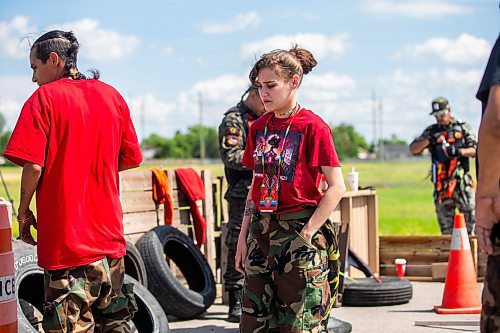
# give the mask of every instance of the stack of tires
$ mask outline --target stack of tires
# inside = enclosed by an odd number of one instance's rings
[[[125,283],[134,283],[134,291],[139,309],[130,324],[139,333],[162,333],[169,332],[167,314],[182,319],[189,319],[197,317],[213,304],[216,296],[215,280],[207,261],[201,252],[189,237],[174,227],[170,226],[159,226],[146,233],[135,245],[127,240],[127,248],[125,260]],[[41,326],[44,297],[43,291],[44,279],[44,272],[37,264],[36,247],[32,246],[20,241],[14,240],[14,248],[16,279],[16,290],[18,297],[18,318],[19,332],[26,333],[42,332]],[[181,282],[170,268],[169,264],[174,263],[183,275],[185,281]]]

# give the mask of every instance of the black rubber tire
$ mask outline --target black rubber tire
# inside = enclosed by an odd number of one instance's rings
[[[356,279],[357,283],[349,280],[345,281],[342,303],[343,306],[379,306],[403,304],[408,303],[412,297],[412,286],[410,282],[404,279],[400,279],[396,277],[381,277],[382,283],[380,284],[376,282],[373,278],[362,278]]]
[[[169,331],[168,320],[159,303],[146,287],[133,278],[125,274],[125,283],[134,283],[134,293],[138,306],[138,310],[132,319],[132,321],[138,333],[168,333]]]
[[[14,241],[14,250],[16,277],[16,290],[18,298],[18,332],[23,333],[36,333],[40,331],[33,327],[23,310],[28,311],[28,317],[34,312],[43,313],[44,291],[44,270],[37,265],[38,260],[35,247],[20,241]],[[157,300],[154,297],[141,283],[126,274],[125,282],[130,283],[134,283],[134,292],[138,305],[138,311],[132,320],[139,333],[160,333],[169,332],[168,321],[166,316]],[[23,300],[23,308],[19,300]]]
[[[18,332],[23,333],[35,333],[39,332],[31,323],[23,311],[20,300],[24,300],[23,305],[25,311],[27,309],[29,317],[31,312],[43,313],[44,292],[43,288],[44,282],[44,271],[37,265],[38,260],[36,247],[15,239],[13,243],[16,284],[16,291],[18,299]]]
[[[125,263],[125,273],[133,278],[139,282],[147,288],[147,274],[144,262],[139,251],[135,245],[131,242],[127,240],[126,243],[126,255],[124,259]]]
[[[214,276],[204,256],[191,239],[175,227],[164,225],[155,228],[143,235],[136,244],[143,258],[146,267],[148,278],[148,287],[158,300],[165,312],[181,319],[190,319],[198,316],[214,303],[216,292]],[[187,281],[189,288],[184,286],[171,271],[166,260],[165,255],[178,266]]]
[[[343,321],[332,317],[330,317],[328,321],[328,323],[327,327],[328,333],[350,333],[352,330],[352,325],[348,322]]]

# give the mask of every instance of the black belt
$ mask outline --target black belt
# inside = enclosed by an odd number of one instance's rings
[[[310,207],[312,208],[308,208],[294,212],[284,213],[280,214],[266,213],[262,213],[260,214],[264,217],[269,217],[273,220],[281,221],[292,220],[296,220],[300,219],[309,218],[312,216],[316,209],[316,207]]]

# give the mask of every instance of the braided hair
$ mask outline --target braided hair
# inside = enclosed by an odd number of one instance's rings
[[[42,35],[35,41],[31,47],[31,51],[35,52],[36,57],[44,63],[47,61],[51,52],[55,52],[64,61],[66,72],[62,77],[69,77],[77,80],[82,79],[86,79],[86,76],[78,71],[77,66],[77,55],[79,48],[79,43],[73,32],[67,32],[59,30],[53,30]],[[98,79],[100,75],[97,70],[92,70],[93,78]]]

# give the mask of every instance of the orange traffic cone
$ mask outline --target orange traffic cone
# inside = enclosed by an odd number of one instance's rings
[[[433,307],[438,314],[477,314],[481,312],[481,304],[478,289],[476,272],[473,263],[472,255],[463,213],[455,214],[450,254],[448,264],[448,269],[446,277],[442,305]]]

